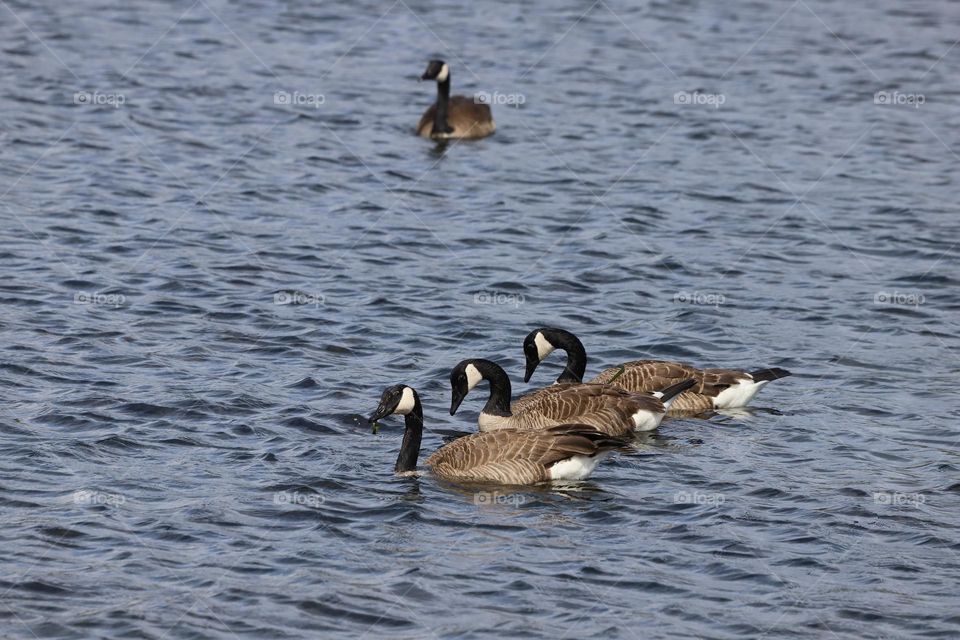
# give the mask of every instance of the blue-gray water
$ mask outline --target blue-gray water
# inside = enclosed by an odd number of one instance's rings
[[[107,2],[40,3],[6,0],[0,4],[0,207],[2,243],[0,374],[0,636],[13,638],[518,637],[532,638],[957,637],[960,564],[958,215],[960,8],[950,3],[737,2],[387,3]],[[426,408],[425,452],[475,427],[479,392],[451,419],[446,373],[461,357],[491,356],[522,377],[522,336],[540,324],[577,331],[592,355],[588,371],[637,357],[673,358],[702,365],[789,367],[793,377],[770,384],[747,413],[668,421],[631,454],[617,454],[581,486],[485,494],[392,474],[403,421],[388,418],[377,436],[358,418],[374,409],[383,386],[403,381],[420,389]],[[492,138],[438,150],[410,133],[435,88],[415,80],[432,56],[450,61],[455,93],[497,92],[498,129]],[[562,366],[555,355],[528,386],[547,384]]]

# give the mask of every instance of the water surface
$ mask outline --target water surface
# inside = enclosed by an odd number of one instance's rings
[[[378,3],[127,2],[31,3],[10,0],[0,8],[4,90],[0,96],[2,407],[0,414],[0,635],[11,638],[522,637],[533,638],[956,637],[960,509],[956,387],[958,372],[958,93],[960,13],[954,4],[788,2]],[[447,373],[462,357],[490,356],[521,380],[523,335],[542,324],[563,326],[582,336],[591,357],[588,371],[642,356],[745,368],[784,366],[795,376],[769,385],[748,412],[670,421],[576,487],[486,493],[391,473],[403,422],[388,418],[377,436],[362,422],[388,384],[413,384],[425,401],[427,452],[473,427],[482,400],[476,392],[451,419]],[[435,88],[415,81],[431,56],[451,62],[455,92],[497,94],[495,137],[441,149],[410,134]],[[548,383],[563,364],[554,356],[521,391]]]

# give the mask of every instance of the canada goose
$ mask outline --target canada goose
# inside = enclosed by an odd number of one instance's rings
[[[436,80],[438,90],[437,101],[425,111],[417,127],[417,132],[420,136],[439,140],[481,138],[492,134],[496,128],[489,105],[480,103],[475,99],[460,95],[450,97],[451,76],[449,65],[442,60],[431,60],[420,80]]]
[[[676,362],[651,360],[641,360],[628,362],[604,371],[589,382],[610,384],[632,392],[647,391],[660,388],[679,380],[692,379],[696,381],[695,386],[677,398],[670,408],[670,414],[687,413],[700,413],[711,410],[741,407],[747,405],[764,385],[771,381],[791,375],[789,371],[781,368],[762,369],[751,372],[714,368],[700,369]],[[561,383],[580,382],[585,374],[587,356],[582,342],[571,332],[555,328],[541,328],[530,332],[523,342],[526,360],[525,382],[529,380],[541,361],[556,349],[565,350],[568,362],[556,382]]]
[[[661,391],[649,393],[632,393],[606,384],[564,384],[551,386],[535,401],[526,403],[520,410],[513,411],[511,407],[511,385],[505,371],[492,361],[481,359],[469,359],[461,362],[451,371],[450,379],[452,394],[450,414],[454,415],[467,394],[482,380],[489,381],[490,395],[478,419],[480,431],[494,431],[502,429],[537,430],[564,423],[575,422],[590,425],[610,435],[621,436],[636,430],[647,431],[657,428],[674,397],[694,384],[693,380],[681,382]]]
[[[559,480],[582,480],[589,476],[600,461],[613,449],[626,446],[625,440],[607,435],[585,424],[566,424],[539,431],[522,432],[507,430],[467,435],[445,445],[429,456],[425,462],[434,475],[445,479],[469,482],[492,482],[500,484],[523,485]],[[419,394],[407,385],[393,385],[383,392],[378,406],[368,420],[372,423],[392,414],[404,415],[406,428],[394,471],[399,474],[414,474],[420,450],[423,426],[423,414]]]

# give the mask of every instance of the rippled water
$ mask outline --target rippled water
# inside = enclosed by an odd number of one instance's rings
[[[8,0],[0,8],[0,125],[3,409],[0,413],[0,635],[13,638],[460,637],[957,637],[958,525],[958,210],[960,11],[951,3],[625,3],[287,3],[274,7],[245,2],[30,3]],[[522,378],[522,336],[543,324],[567,327],[582,336],[592,357],[588,370],[643,356],[735,367],[783,366],[795,375],[769,385],[749,412],[670,421],[576,487],[486,493],[391,475],[403,422],[389,418],[377,436],[362,422],[387,384],[409,383],[424,395],[430,452],[449,436],[472,431],[481,400],[476,393],[450,418],[446,373],[461,357],[491,356]],[[455,92],[495,94],[496,136],[442,150],[410,133],[435,88],[414,81],[434,55],[451,61]],[[534,385],[545,385],[562,367],[556,356],[538,370]]]

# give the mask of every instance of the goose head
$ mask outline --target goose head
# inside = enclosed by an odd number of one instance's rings
[[[438,82],[445,82],[449,77],[449,66],[443,60],[435,59],[429,61],[426,71],[423,74],[420,79],[423,80],[435,80]]]
[[[423,418],[422,407],[417,391],[406,385],[400,384],[386,388],[382,394],[378,407],[368,419],[371,424],[391,414],[404,415],[406,426],[400,451],[395,466],[395,473],[405,473],[415,471],[420,449],[423,427]]]
[[[557,338],[557,330],[543,327],[530,332],[526,337],[523,344],[523,348],[526,361],[526,366],[524,382],[528,382],[540,363],[551,353],[558,347],[550,338]]]
[[[572,333],[563,329],[542,327],[531,332],[526,336],[523,346],[526,363],[524,382],[528,382],[540,363],[556,349],[563,349],[567,354],[567,363],[557,382],[582,382],[586,367],[586,353],[582,342]]]
[[[368,418],[368,422],[373,423],[387,416],[395,414],[402,415],[407,415],[411,414],[419,403],[419,398],[417,392],[411,387],[401,384],[388,387],[383,392],[378,407]]]
[[[486,377],[483,372],[486,361],[478,359],[467,359],[457,364],[451,371],[450,375],[451,393],[451,402],[450,415],[454,415],[465,397],[478,383]]]

